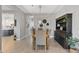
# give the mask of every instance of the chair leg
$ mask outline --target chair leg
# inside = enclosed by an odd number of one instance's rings
[[[37,49],[36,48],[36,39],[37,38],[33,37],[33,50]]]
[[[48,38],[46,38],[46,50],[48,50]]]

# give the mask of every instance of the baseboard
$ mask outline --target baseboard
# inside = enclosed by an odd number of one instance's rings
[[[53,36],[49,36],[50,39],[53,39],[55,37]]]
[[[21,40],[27,37],[26,36],[26,35],[22,37]]]
[[[26,38],[30,36],[31,35],[25,35],[25,36],[21,38],[21,40]]]
[[[21,39],[16,39],[17,41]]]

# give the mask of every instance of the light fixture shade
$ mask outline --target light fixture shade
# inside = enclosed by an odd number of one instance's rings
[[[41,22],[40,27],[43,27],[43,24]]]
[[[44,20],[42,21],[44,24],[48,22],[47,21],[46,19],[42,19]]]
[[[49,26],[49,23],[45,24],[48,26]]]
[[[38,23],[41,24],[42,22],[41,23],[40,19]]]

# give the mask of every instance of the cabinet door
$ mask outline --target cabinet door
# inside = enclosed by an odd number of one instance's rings
[[[66,20],[67,18],[66,27],[66,32],[70,34],[72,34],[72,14],[68,15],[67,14]]]

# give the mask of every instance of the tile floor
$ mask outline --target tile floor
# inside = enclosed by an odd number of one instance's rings
[[[47,51],[43,50],[37,50],[39,51],[35,50],[36,51],[32,50],[31,42],[30,44],[30,38],[29,37],[22,40],[16,40],[18,41],[13,40],[13,36],[9,37],[3,37],[2,40],[2,52],[5,53],[68,53],[68,51],[60,46],[54,39],[49,39],[49,49]]]

